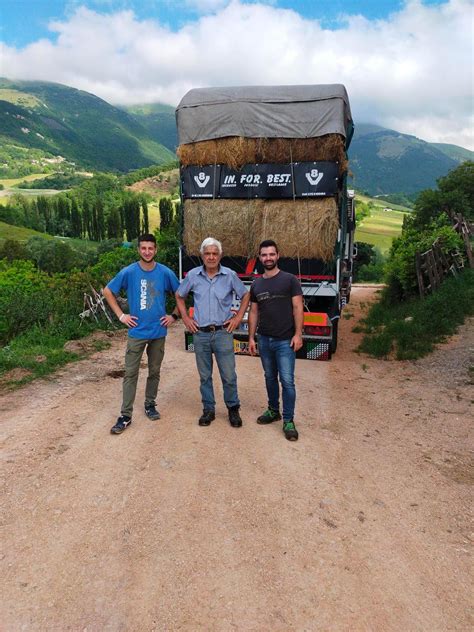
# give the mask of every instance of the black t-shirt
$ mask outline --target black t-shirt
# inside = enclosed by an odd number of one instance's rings
[[[282,339],[292,338],[295,332],[292,297],[302,295],[301,285],[294,275],[280,270],[274,277],[266,278],[262,277],[254,280],[250,292],[250,300],[258,304],[259,317],[257,330],[259,334]]]

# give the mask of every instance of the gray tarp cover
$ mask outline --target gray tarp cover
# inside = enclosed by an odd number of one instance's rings
[[[308,138],[335,133],[345,137],[350,134],[352,123],[349,101],[345,87],[340,84],[326,85],[228,87],[191,89],[183,98],[176,109],[176,116],[179,144],[183,144],[231,136],[278,138]]]

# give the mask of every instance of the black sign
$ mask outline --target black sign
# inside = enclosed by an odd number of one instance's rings
[[[333,162],[304,162],[304,163],[294,163],[294,174],[296,197],[325,197],[334,195],[337,191],[338,175],[338,164]]]
[[[190,166],[182,169],[182,189],[184,198],[212,198],[249,199],[253,198],[274,199],[334,196],[337,192],[338,176],[338,164],[331,162],[304,162],[291,164],[250,164],[243,166],[240,171],[221,165],[201,167]]]
[[[181,175],[183,196],[186,198],[200,199],[199,198],[212,198],[217,197],[219,179],[220,165],[211,165],[202,167],[196,166],[190,166],[182,169]]]
[[[259,164],[247,164],[239,172],[222,165],[221,170],[218,198],[278,198],[293,197],[292,176],[292,172],[291,165]]]

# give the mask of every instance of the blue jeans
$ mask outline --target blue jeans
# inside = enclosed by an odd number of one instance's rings
[[[296,392],[294,379],[295,361],[295,353],[293,349],[290,345],[290,339],[283,340],[258,334],[258,348],[264,372],[266,387],[268,398],[268,406],[275,411],[279,411],[279,378],[282,388],[282,396],[283,408],[282,415],[284,421],[293,420],[296,398]]]
[[[237,389],[237,378],[235,366],[233,335],[225,330],[219,330],[214,332],[205,332],[199,331],[193,334],[194,347],[197,367],[200,377],[200,387],[203,409],[214,411],[216,403],[214,395],[212,375],[213,369],[213,356],[215,356],[223,387],[224,402],[228,408],[240,405]]]

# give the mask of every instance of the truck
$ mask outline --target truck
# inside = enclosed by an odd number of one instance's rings
[[[198,245],[206,236],[216,237],[223,245],[222,264],[234,270],[247,287],[264,271],[257,257],[259,241],[274,238],[280,249],[279,267],[297,276],[302,285],[304,306],[303,348],[297,352],[298,359],[329,360],[336,351],[338,342],[338,326],[342,311],[350,299],[354,253],[355,209],[354,191],[348,188],[348,165],[347,154],[354,128],[346,88],[340,84],[298,86],[248,86],[192,89],[183,97],[176,110],[180,165],[181,239],[179,258],[179,275],[181,280],[191,268],[201,264]],[[234,349],[237,354],[248,354],[248,324],[246,318],[234,333]],[[193,350],[192,333],[185,332],[185,349]]]

